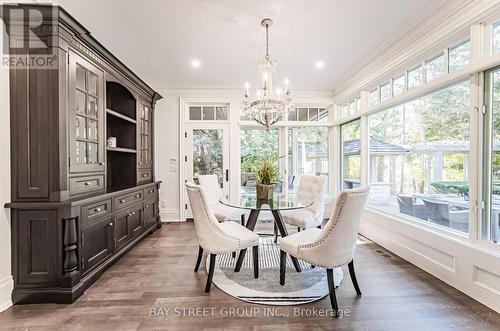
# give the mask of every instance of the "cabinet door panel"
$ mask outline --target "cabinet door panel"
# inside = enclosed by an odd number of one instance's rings
[[[86,226],[82,230],[82,270],[85,272],[97,265],[107,257],[113,253],[113,223],[110,216],[99,221],[94,222]]]
[[[142,209],[142,205],[132,209],[132,211],[128,214],[128,218],[127,220],[129,228],[129,233],[130,233],[132,237],[134,237],[140,234],[143,230],[143,222]]]
[[[143,169],[151,167],[151,151],[152,147],[151,142],[151,133],[152,135],[151,126],[152,125],[151,118],[151,107],[148,105],[139,102],[138,112],[139,110],[138,119],[138,134],[137,138],[138,144],[138,167]]]
[[[88,62],[74,52],[70,51],[69,56],[70,61],[69,66],[69,80],[68,84],[69,96],[69,132],[70,160],[69,165],[70,173],[89,172],[105,172],[104,160],[105,156],[104,151],[105,146],[104,127],[104,72]]]
[[[114,225],[115,235],[116,247],[114,248],[118,248],[120,247],[127,243],[131,236],[130,235],[129,229],[127,221],[128,216],[128,212],[122,212],[124,213],[119,213],[115,218],[115,227]]]

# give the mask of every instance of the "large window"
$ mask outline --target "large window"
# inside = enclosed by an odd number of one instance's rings
[[[500,67],[486,73],[486,79],[487,113],[485,121],[484,139],[485,143],[484,153],[485,157],[484,170],[485,177],[484,184],[484,203],[483,221],[481,228],[481,238],[498,243],[500,242]]]
[[[288,183],[290,192],[297,189],[300,178],[303,175],[328,176],[328,127],[293,127],[288,129]],[[326,186],[328,181],[327,179]]]
[[[255,168],[260,158],[272,155],[279,156],[279,142],[278,129],[272,129],[268,131],[264,128],[243,128],[240,132],[240,136],[241,150],[240,154],[241,166],[241,188],[243,192],[254,192],[256,183],[255,172]]]
[[[370,205],[391,211],[464,232],[468,232],[469,196],[469,151],[470,91],[469,82],[467,81],[446,88],[402,105],[369,116],[370,150]]]
[[[357,120],[341,125],[341,138],[342,160],[342,183],[341,185],[343,189],[349,189],[359,187],[361,179],[361,133],[361,120]]]

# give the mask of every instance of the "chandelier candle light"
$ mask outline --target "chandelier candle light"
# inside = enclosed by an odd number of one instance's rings
[[[281,119],[285,111],[292,108],[292,100],[289,87],[289,81],[285,77],[284,84],[284,91],[278,88],[275,96],[273,89],[272,76],[276,69],[276,63],[269,54],[269,28],[273,23],[272,19],[267,18],[262,20],[261,24],[266,30],[266,51],[265,58],[259,64],[259,70],[262,74],[263,81],[262,86],[256,93],[256,98],[252,101],[249,90],[250,86],[248,82],[245,85],[245,95],[242,106],[242,109],[249,118],[266,127],[267,129]]]

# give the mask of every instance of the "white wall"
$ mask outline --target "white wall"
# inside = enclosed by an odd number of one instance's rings
[[[2,209],[0,212],[0,312],[12,305],[11,298],[11,294],[13,286],[13,282],[11,274],[11,255],[10,232],[10,209]],[[8,69],[0,65],[0,155],[10,155],[10,133],[9,88],[9,76]],[[10,201],[10,157],[0,158],[0,204],[1,206]],[[4,55],[1,48],[5,39],[3,22],[0,21],[0,54]]]
[[[179,155],[180,134],[179,130],[180,100],[191,100],[195,99],[201,102],[216,99],[221,102],[230,103],[230,122],[239,121],[239,106],[241,102],[243,89],[182,89],[155,87],[156,91],[165,97],[157,103],[155,113],[155,162],[156,180],[163,181],[160,191],[160,212],[163,221],[179,221],[179,200],[181,191],[179,189],[179,167],[184,165],[183,155]],[[307,91],[293,91],[295,101],[320,102],[326,102],[331,103],[332,97],[332,91],[314,90]],[[234,159],[238,163],[239,157],[235,158],[231,155],[230,168],[234,169]],[[239,132],[237,140],[232,140],[230,150],[234,151],[233,145],[239,142]],[[170,164],[171,157],[177,159],[177,164]],[[236,189],[235,182],[231,182],[231,190]]]

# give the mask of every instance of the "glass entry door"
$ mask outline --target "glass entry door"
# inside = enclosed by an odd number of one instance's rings
[[[199,175],[217,175],[221,192],[227,200],[229,196],[229,171],[228,166],[229,156],[226,125],[202,124],[188,124],[185,136],[186,140],[185,173],[185,181],[197,183],[197,179]],[[188,218],[192,217],[189,201],[184,190],[186,204],[185,205],[185,217]],[[214,194],[212,191],[208,194]]]

